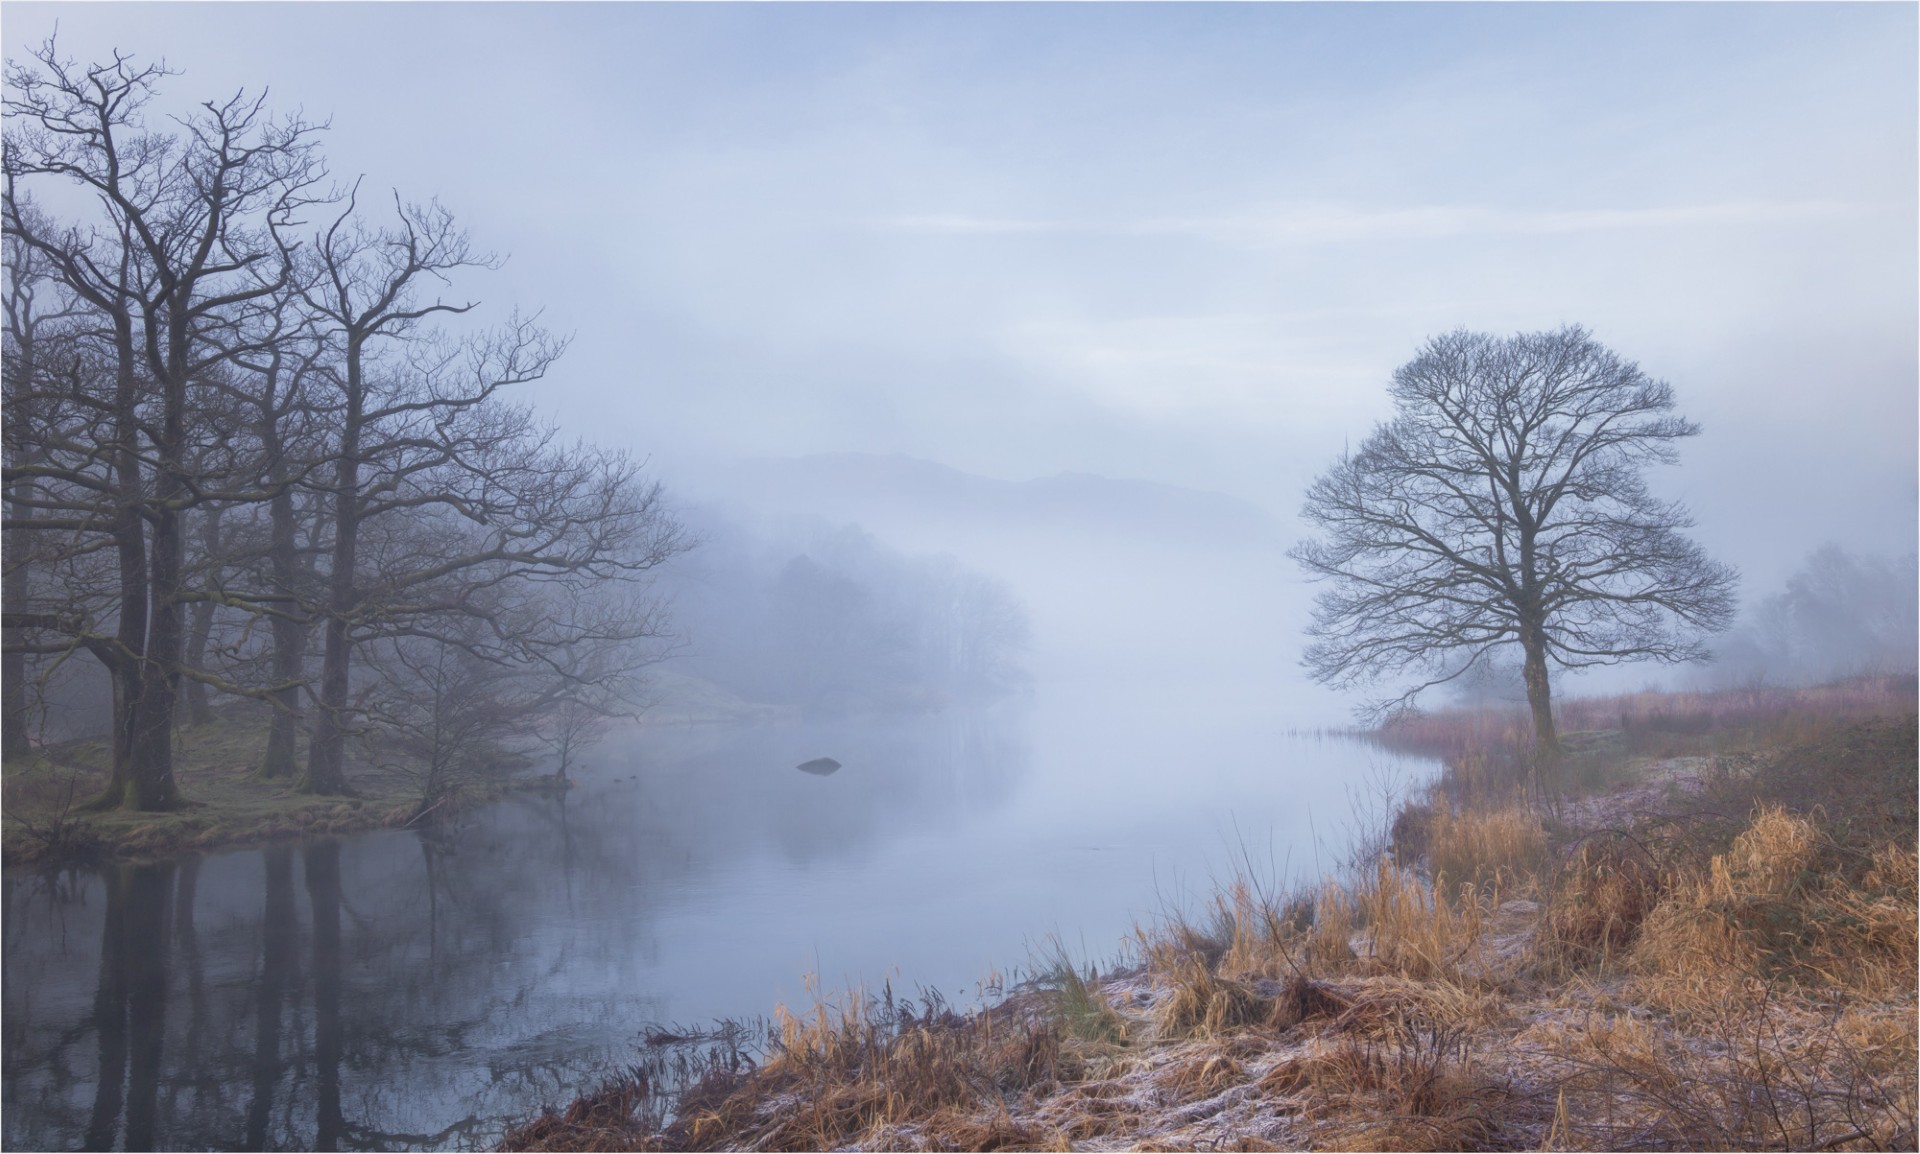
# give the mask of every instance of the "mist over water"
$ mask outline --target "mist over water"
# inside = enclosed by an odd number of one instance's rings
[[[993,977],[1016,978],[1053,935],[1084,960],[1118,961],[1132,927],[1201,897],[1247,860],[1270,876],[1330,866],[1344,845],[1348,783],[1423,768],[1351,742],[1294,737],[1254,702],[1168,693],[1042,686],[1027,701],[909,718],[738,726],[658,726],[617,735],[567,796],[521,795],[437,833],[396,832],[111,870],[5,874],[5,1140],[9,1148],[73,1148],[147,1116],[155,1147],[318,1146],[323,1138],[366,1148],[486,1144],[510,1118],[562,1100],[633,1052],[644,1024],[752,1017],[810,1002],[808,974],[829,991],[859,986],[973,1002]],[[828,753],[844,765],[829,778],[798,773],[799,761]],[[337,925],[338,947],[328,949],[315,921]],[[131,932],[158,949],[127,949]]]
[[[1742,572],[1744,615],[1711,671],[1634,664],[1554,679],[1560,698],[1656,684],[1809,680],[1916,665],[1916,130],[1911,6],[1490,6],[74,5],[13,1],[3,39],[13,61],[58,32],[61,57],[169,63],[152,121],[243,90],[326,123],[328,179],[363,188],[371,228],[393,202],[445,204],[450,227],[509,264],[447,269],[448,337],[535,315],[577,338],[510,397],[566,440],[633,454],[695,549],[663,548],[634,596],[654,679],[644,718],[610,729],[560,792],[518,792],[429,828],[97,868],[4,871],[0,1143],[10,1148],[436,1148],[491,1145],[508,1120],[569,1099],[628,1058],[646,1025],[754,1018],[851,986],[974,1002],[1019,976],[1053,939],[1082,962],[1121,961],[1133,928],[1203,900],[1240,869],[1278,884],[1335,870],[1387,794],[1435,768],[1340,735],[1360,697],[1315,685],[1299,664],[1314,593],[1285,551],[1309,533],[1301,494],[1394,409],[1387,382],[1424,338],[1457,328],[1499,334],[1580,324],[1663,380],[1704,434],[1652,486],[1687,507],[1704,550]],[[340,543],[339,400],[329,388],[289,415],[302,476],[305,552]],[[103,665],[56,645],[36,652],[43,743],[107,733],[115,699]],[[342,716],[346,690],[386,684],[385,716],[433,730],[449,687],[370,639],[323,716]],[[273,595],[247,610],[206,600],[200,657],[258,691]],[[73,590],[120,608],[92,544],[29,584],[64,614]],[[452,550],[395,516],[353,564],[372,589],[404,558]],[[198,549],[217,562],[250,556],[263,502],[247,497]],[[230,393],[230,319],[212,308],[199,396]],[[361,604],[347,568],[312,620],[405,610],[413,595]],[[194,445],[252,443],[225,400],[196,411]],[[447,758],[466,782],[555,769],[542,759]],[[1452,700],[1510,704],[1516,675],[1503,656]],[[293,588],[209,569],[153,594]],[[40,179],[53,218],[93,219],[92,194]],[[84,439],[60,449],[95,471],[114,454]],[[322,653],[274,644],[311,683]],[[511,744],[554,718],[536,697]],[[399,347],[374,378],[412,379]],[[374,675],[374,651],[413,676]],[[453,473],[419,481],[430,504]]]
[[[786,501],[690,490],[713,504],[689,519],[715,541],[710,564],[662,580],[707,649],[694,645],[660,667],[659,702],[642,723],[612,732],[563,794],[522,793],[442,827],[92,871],[6,873],[5,1141],[12,1148],[59,1148],[135,1137],[161,1147],[486,1145],[509,1120],[563,1100],[633,1054],[648,1024],[701,1025],[812,1004],[813,990],[882,989],[970,1004],[1018,980],[1058,942],[1083,963],[1123,962],[1133,929],[1202,901],[1240,870],[1277,884],[1337,868],[1351,840],[1356,789],[1417,780],[1431,767],[1315,728],[1345,722],[1340,702],[1305,686],[1290,641],[1304,607],[1268,520],[1223,497],[1081,477],[1050,491],[930,493],[890,510],[845,499],[900,486],[775,486]],[[1026,626],[988,679],[943,676],[929,624],[970,581],[989,584]],[[791,600],[795,566],[831,598]],[[797,770],[817,757],[842,764],[824,777]],[[132,935],[162,943],[155,952],[128,948]],[[810,628],[837,612],[837,637]]]

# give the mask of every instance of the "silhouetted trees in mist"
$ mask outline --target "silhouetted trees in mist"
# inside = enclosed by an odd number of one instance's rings
[[[1726,686],[1757,683],[1813,684],[1861,674],[1910,673],[1916,671],[1916,638],[1920,636],[1920,558],[1853,554],[1832,543],[1811,552],[1781,590],[1748,607],[1736,628],[1717,644],[1717,661],[1702,674],[1712,684]]]
[[[211,695],[251,698],[273,706],[273,727],[259,772],[322,794],[349,792],[347,745],[381,727],[440,756],[454,739],[444,710],[396,707],[422,691],[448,697],[451,671],[494,696],[491,717],[517,717],[532,738],[557,739],[552,719],[630,710],[631,669],[659,657],[665,618],[643,588],[649,572],[689,544],[652,484],[627,455],[563,441],[510,395],[547,374],[566,343],[520,314],[482,326],[471,300],[443,296],[464,276],[494,268],[441,206],[392,198],[375,209],[327,175],[315,123],[271,115],[260,98],[239,92],[168,117],[159,103],[168,72],[124,57],[88,66],[64,60],[50,41],[7,70],[5,145],[5,483],[4,746],[7,757],[30,749],[48,694],[75,660],[97,662],[109,684],[112,782],[97,804],[157,811],[180,804],[171,753],[175,725],[207,717]],[[556,748],[572,751],[586,731],[574,723]]]
[[[1025,609],[1005,586],[946,557],[909,557],[896,553],[856,528],[801,523],[755,528],[709,510],[686,514],[702,543],[699,552],[661,578],[687,646],[677,661],[684,669],[753,702],[797,705],[820,712],[928,708],[956,699],[997,696],[1023,687],[1030,631]]]

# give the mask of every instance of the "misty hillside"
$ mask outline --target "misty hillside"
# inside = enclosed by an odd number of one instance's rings
[[[1028,684],[1025,662],[1030,630],[1025,607],[1008,587],[948,557],[905,555],[858,528],[817,519],[742,520],[710,508],[688,507],[681,515],[701,546],[660,571],[656,591],[672,604],[681,645],[668,667],[748,704],[797,707],[811,715],[929,710],[957,701],[985,701],[1008,695]],[[660,687],[672,701],[668,712],[733,708],[727,702],[688,700],[688,685],[670,681]]]
[[[794,457],[749,459],[721,472],[689,479],[690,487],[713,497],[767,510],[813,514],[889,530],[938,523],[960,531],[991,528],[1000,533],[1063,530],[1191,545],[1254,546],[1279,544],[1281,536],[1275,519],[1253,504],[1225,494],[1147,481],[1069,472],[1027,481],[1011,481],[981,476],[903,454],[828,453]]]

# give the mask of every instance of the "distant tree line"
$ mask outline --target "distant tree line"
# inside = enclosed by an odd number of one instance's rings
[[[815,522],[758,527],[710,510],[689,510],[685,517],[701,541],[700,552],[662,577],[661,589],[673,599],[676,627],[686,637],[686,652],[675,660],[689,672],[752,702],[795,705],[818,713],[928,709],[954,701],[1000,696],[1025,686],[1030,628],[1024,607],[1003,584],[944,557],[908,557],[895,552],[857,528]]]
[[[1826,544],[1810,553],[1781,589],[1746,609],[1735,628],[1717,645],[1717,662],[1706,671],[1707,679],[1719,685],[1822,683],[1856,675],[1913,673],[1916,669],[1916,639],[1920,637],[1920,558],[1851,553],[1835,544]]]
[[[1920,665],[1920,557],[1854,553],[1830,542],[1809,553],[1781,589],[1746,606],[1733,628],[1715,641],[1711,661],[1697,668],[1687,681],[1710,688],[1813,685],[1860,676],[1914,673]],[[1449,697],[1455,704],[1473,707],[1509,705],[1527,700],[1519,654],[1491,654],[1451,684]]]
[[[45,691],[77,663],[94,662],[110,687],[112,781],[96,804],[158,811],[179,805],[172,734],[223,695],[271,705],[271,734],[257,772],[320,795],[349,792],[349,744],[370,734],[429,775],[513,740],[550,742],[564,759],[600,718],[627,708],[636,667],[657,656],[665,622],[647,576],[689,541],[637,464],[622,453],[566,441],[512,396],[549,372],[567,343],[519,313],[486,324],[454,285],[500,263],[474,247],[446,209],[335,182],[326,170],[315,123],[276,115],[245,92],[163,117],[156,102],[168,72],[125,56],[85,66],[62,59],[51,41],[8,68],[4,149],[4,659],[0,741],[8,758],[29,750],[44,719]]]

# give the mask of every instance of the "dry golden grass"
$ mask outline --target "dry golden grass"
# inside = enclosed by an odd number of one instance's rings
[[[572,1101],[563,1112],[549,1111],[508,1133],[500,1149],[507,1151],[543,1152],[550,1151],[583,1151],[587,1152],[652,1151],[662,1149],[656,1130],[656,1120],[650,1111],[646,1084],[629,1074],[608,1080],[601,1087]]]
[[[1217,1048],[1207,1052],[1199,1053],[1172,1065],[1157,1078],[1158,1085],[1170,1091],[1176,1101],[1188,1101],[1213,1097],[1248,1080],[1244,1067],[1229,1051]]]
[[[1539,818],[1523,806],[1508,806],[1490,810],[1457,811],[1443,800],[1434,806],[1429,829],[1427,859],[1432,876],[1441,882],[1470,883],[1483,890],[1518,891],[1539,871],[1547,856],[1547,837]]]
[[[1383,856],[1372,878],[1349,896],[1358,922],[1366,928],[1367,946],[1364,956],[1373,970],[1418,979],[1464,980],[1482,942],[1485,916],[1491,907],[1491,896],[1467,882],[1450,894],[1428,884],[1413,871],[1399,867]]]
[[[1619,837],[1587,840],[1548,880],[1545,913],[1533,942],[1533,956],[1548,972],[1562,975],[1590,968],[1606,969],[1636,942],[1642,925],[1666,887],[1661,872],[1637,844]]]
[[[1468,1150],[1488,1148],[1500,1128],[1510,1091],[1475,1062],[1470,1047],[1461,1036],[1444,1030],[1407,1031],[1387,1041],[1348,1036],[1270,1071],[1265,1084],[1277,1091],[1302,1096],[1322,1125],[1315,1137],[1316,1147],[1338,1150]]]
[[[1200,956],[1188,954],[1173,960],[1155,972],[1172,990],[1158,1005],[1155,1017],[1156,1033],[1160,1038],[1217,1037],[1266,1022],[1273,1010],[1272,1000],[1263,997],[1248,983],[1221,975]]]
[[[1761,811],[1725,854],[1715,855],[1706,871],[1679,879],[1648,915],[1632,957],[1661,1003],[1689,1010],[1718,999],[1729,977],[1764,980],[1782,979],[1870,998],[1912,989],[1920,959],[1920,905],[1913,845],[1885,844],[1876,849],[1862,868],[1850,869],[1841,848],[1809,817],[1772,808]]]

